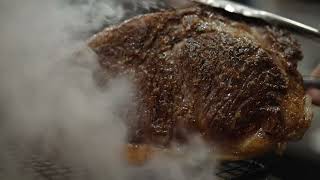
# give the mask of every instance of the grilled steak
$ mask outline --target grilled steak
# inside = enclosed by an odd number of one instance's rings
[[[251,157],[280,146],[291,140],[300,139],[310,124],[312,114],[307,107],[309,103],[306,98],[301,75],[297,70],[297,62],[302,59],[302,54],[296,40],[287,32],[257,19],[250,19],[194,3],[191,7],[162,11],[133,18],[117,26],[105,29],[90,39],[89,46],[95,51],[104,70],[103,78],[107,80],[111,77],[121,75],[130,75],[138,90],[136,97],[137,111],[130,116],[128,142],[133,145],[129,151],[141,159],[141,153],[151,153],[150,147],[170,148],[172,143],[187,144],[191,135],[199,135],[224,159],[241,159]]]

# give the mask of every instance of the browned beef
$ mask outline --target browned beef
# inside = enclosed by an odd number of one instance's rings
[[[131,144],[155,146],[168,149],[173,142],[180,144],[188,143],[189,137],[194,134],[199,135],[209,144],[218,151],[222,150],[221,156],[227,159],[241,159],[261,153],[288,141],[301,138],[309,126],[311,117],[310,113],[306,111],[306,99],[301,76],[297,70],[297,62],[303,58],[298,43],[285,31],[258,20],[249,19],[204,6],[195,4],[191,7],[174,10],[168,10],[136,17],[125,22],[118,26],[106,29],[92,38],[89,42],[89,46],[97,53],[101,65],[105,71],[103,77],[107,79],[114,76],[123,75],[128,75],[132,77],[138,89],[136,100],[138,107],[137,112],[130,116],[128,142]]]

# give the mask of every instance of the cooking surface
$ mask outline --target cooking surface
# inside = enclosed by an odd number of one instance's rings
[[[29,177],[34,180],[76,180],[83,179],[87,180],[90,179],[90,172],[85,168],[78,167],[67,163],[57,156],[52,155],[52,153],[40,153],[35,150],[32,152],[21,145],[15,145],[11,144],[11,145],[2,146],[2,153],[0,159],[2,163],[0,165],[0,177],[10,177],[20,179],[24,176],[26,180]],[[298,179],[312,179],[317,176],[317,172],[320,167],[320,163],[315,161],[309,160],[291,155],[278,156],[272,154],[253,160],[225,162],[216,167],[215,174],[216,179],[230,179],[239,180],[243,179],[264,180],[275,180]],[[8,164],[11,164],[10,171],[8,171]]]
[[[1,159],[0,170],[0,177],[25,177],[33,179],[42,180],[59,180],[92,179],[89,172],[84,168],[80,168],[72,167],[72,165],[68,165],[62,160],[60,158],[54,157],[48,153],[30,152],[32,151],[27,152],[25,151],[29,151],[24,147],[20,145],[15,145],[11,144],[1,148],[6,149],[6,153],[2,153]],[[220,164],[215,171],[216,178],[219,179],[263,179],[269,175],[269,167],[266,166],[262,160],[247,160],[245,161],[226,162]],[[8,164],[11,164],[10,171],[6,170]],[[13,174],[7,175],[11,172]]]

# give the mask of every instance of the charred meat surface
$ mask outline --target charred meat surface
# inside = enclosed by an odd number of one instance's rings
[[[312,114],[307,106],[309,103],[304,90],[301,76],[297,70],[297,62],[303,58],[298,43],[285,31],[258,20],[244,18],[202,5],[195,4],[190,7],[180,9],[168,10],[136,17],[116,26],[104,30],[90,39],[89,45],[98,55],[100,65],[104,68],[103,79],[121,75],[130,75],[137,86],[137,93],[136,97],[137,109],[135,114],[130,117],[128,143],[143,147],[148,146],[164,148],[170,148],[171,143],[186,144],[192,135],[200,135],[204,141],[211,145],[215,151],[220,152],[222,159],[242,159],[257,155],[284,145],[287,141],[300,139],[309,126]]]

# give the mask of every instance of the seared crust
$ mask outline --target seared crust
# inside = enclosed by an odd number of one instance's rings
[[[301,75],[296,71],[297,63],[302,57],[298,43],[286,32],[269,25],[265,22],[238,17],[228,13],[203,6],[196,5],[190,8],[171,10],[150,14],[134,18],[116,27],[108,28],[95,36],[89,41],[89,46],[98,54],[100,64],[105,70],[100,78],[106,79],[123,74],[132,75],[138,90],[136,98],[137,110],[130,115],[128,143],[140,145],[140,147],[151,146],[164,147],[168,148],[172,142],[186,144],[190,135],[199,133],[207,143],[213,144],[217,151],[223,151],[221,156],[227,159],[242,159],[262,153],[273,148],[278,144],[293,139],[301,138],[310,123],[310,118],[304,114],[305,98]]]

